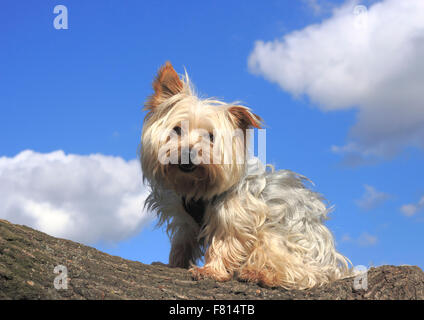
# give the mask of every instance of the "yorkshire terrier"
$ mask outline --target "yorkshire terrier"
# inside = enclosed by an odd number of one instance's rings
[[[157,213],[160,225],[166,224],[171,243],[169,266],[189,269],[195,279],[212,278],[223,282],[234,277],[272,287],[282,287],[288,289],[306,289],[351,275],[349,260],[336,251],[333,236],[324,224],[330,209],[324,204],[322,196],[304,186],[307,178],[288,170],[275,171],[272,166],[265,166],[258,161],[249,160],[248,143],[252,128],[262,128],[263,120],[246,107],[233,102],[229,104],[213,99],[201,99],[195,94],[186,72],[181,78],[168,61],[159,71],[153,82],[154,94],[148,98],[145,108],[148,112],[144,120],[141,142],[141,163],[144,181],[150,186],[151,192],[146,201],[147,208]],[[200,267],[194,264],[204,256],[204,265]]]

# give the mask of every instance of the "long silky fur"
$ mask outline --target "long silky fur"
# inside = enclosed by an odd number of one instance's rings
[[[164,131],[171,130],[178,120],[185,119],[198,123],[200,127],[205,123],[198,119],[207,120],[226,134],[230,134],[240,122],[229,114],[235,105],[211,99],[200,99],[193,92],[186,74],[182,81],[181,91],[152,108],[151,114],[145,120],[142,136],[141,161],[144,178],[151,188],[151,193],[146,202],[147,209],[157,213],[160,225],[165,224],[172,244],[169,265],[176,267],[191,267],[190,271],[197,278],[210,277],[223,282],[235,276],[241,279],[257,282],[270,286],[278,286],[290,289],[306,289],[352,275],[349,260],[336,251],[333,236],[324,223],[331,208],[327,207],[322,196],[307,187],[308,179],[288,170],[276,170],[271,166],[264,167],[259,161],[254,163],[255,170],[250,170],[246,160],[243,164],[212,164],[204,166],[203,177],[186,177],[193,187],[185,185],[186,181],[181,173],[159,163],[157,157],[161,143],[159,137]],[[182,204],[182,195],[188,199],[204,199],[206,204],[203,222],[200,227],[185,210]],[[236,141],[230,150],[246,154],[244,142]],[[247,121],[257,121],[249,109],[237,105],[238,111],[248,112]],[[204,255],[205,259],[204,267],[199,267],[194,264]],[[220,152],[227,152],[223,147]]]

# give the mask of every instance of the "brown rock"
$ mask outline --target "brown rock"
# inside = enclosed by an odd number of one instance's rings
[[[354,290],[353,279],[343,279],[322,287],[301,291],[289,291],[279,288],[264,288],[252,283],[245,283],[234,280],[222,283],[208,279],[194,282],[186,269],[171,268],[159,263],[148,265],[138,262],[126,260],[68,240],[58,239],[24,226],[12,224],[4,220],[0,220],[0,299],[196,299],[342,299],[424,299],[424,272],[416,266],[382,266],[368,270],[368,290]],[[55,289],[54,279],[64,275],[52,272],[58,264],[67,267],[67,289]]]

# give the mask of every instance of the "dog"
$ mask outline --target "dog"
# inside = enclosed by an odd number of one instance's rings
[[[266,166],[254,158],[248,159],[248,137],[253,128],[263,128],[263,120],[249,108],[236,103],[226,103],[218,100],[198,98],[187,74],[179,76],[170,62],[166,62],[159,70],[153,82],[154,93],[145,102],[146,113],[142,130],[140,159],[144,182],[150,186],[151,191],[145,203],[146,208],[157,213],[159,225],[165,225],[171,241],[169,267],[188,268],[194,279],[212,278],[218,281],[226,281],[235,278],[244,281],[255,282],[268,287],[281,287],[287,289],[305,289],[324,284],[351,275],[348,259],[336,251],[333,236],[324,223],[331,208],[327,207],[322,196],[307,187],[308,178],[288,170],[276,170],[271,166]],[[195,263],[204,257],[204,265],[198,267]]]

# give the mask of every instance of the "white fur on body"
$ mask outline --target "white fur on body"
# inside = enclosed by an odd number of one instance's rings
[[[261,119],[246,107],[210,99],[201,99],[196,96],[189,84],[188,75],[182,81],[169,62],[160,69],[153,85],[155,93],[145,104],[149,112],[144,121],[141,146],[141,161],[143,177],[151,187],[151,193],[146,202],[147,208],[158,213],[159,224],[166,224],[172,245],[168,264],[175,267],[189,267],[195,278],[209,277],[222,281],[227,280],[234,276],[250,281],[260,282],[266,285],[300,289],[308,288],[350,275],[348,260],[335,250],[333,236],[324,224],[328,211],[321,196],[304,186],[306,178],[287,170],[276,171],[272,168],[268,171],[259,163],[248,163],[246,149],[247,129],[261,126]],[[178,164],[159,162],[162,146],[169,143],[180,154],[184,148],[194,149],[209,146],[215,150],[221,159],[230,154],[230,163],[201,163],[192,171],[181,170]],[[204,215],[200,227],[184,209],[183,198],[189,201],[201,199],[206,203]],[[189,130],[181,131],[179,140],[166,138],[183,121],[189,121]],[[220,138],[205,140],[198,134],[199,129],[209,133],[216,132],[231,143],[220,143]],[[198,267],[193,264],[204,255],[205,259],[204,267]],[[233,154],[244,156],[243,163],[236,161]],[[243,134],[231,138],[235,130],[242,130]]]
[[[201,229],[194,220],[183,208],[181,197],[171,190],[153,190],[147,201],[147,206],[158,213],[160,223],[167,223],[167,227],[172,243],[169,264],[175,267],[187,267],[201,257],[206,249],[209,258],[204,267],[219,280],[227,280],[235,274],[244,279],[285,287],[301,289],[323,284],[349,275],[348,260],[335,250],[333,236],[323,223],[327,218],[328,210],[320,195],[305,187],[304,182],[306,178],[288,170],[273,171],[262,170],[246,176],[241,182],[230,191],[207,206]]]

